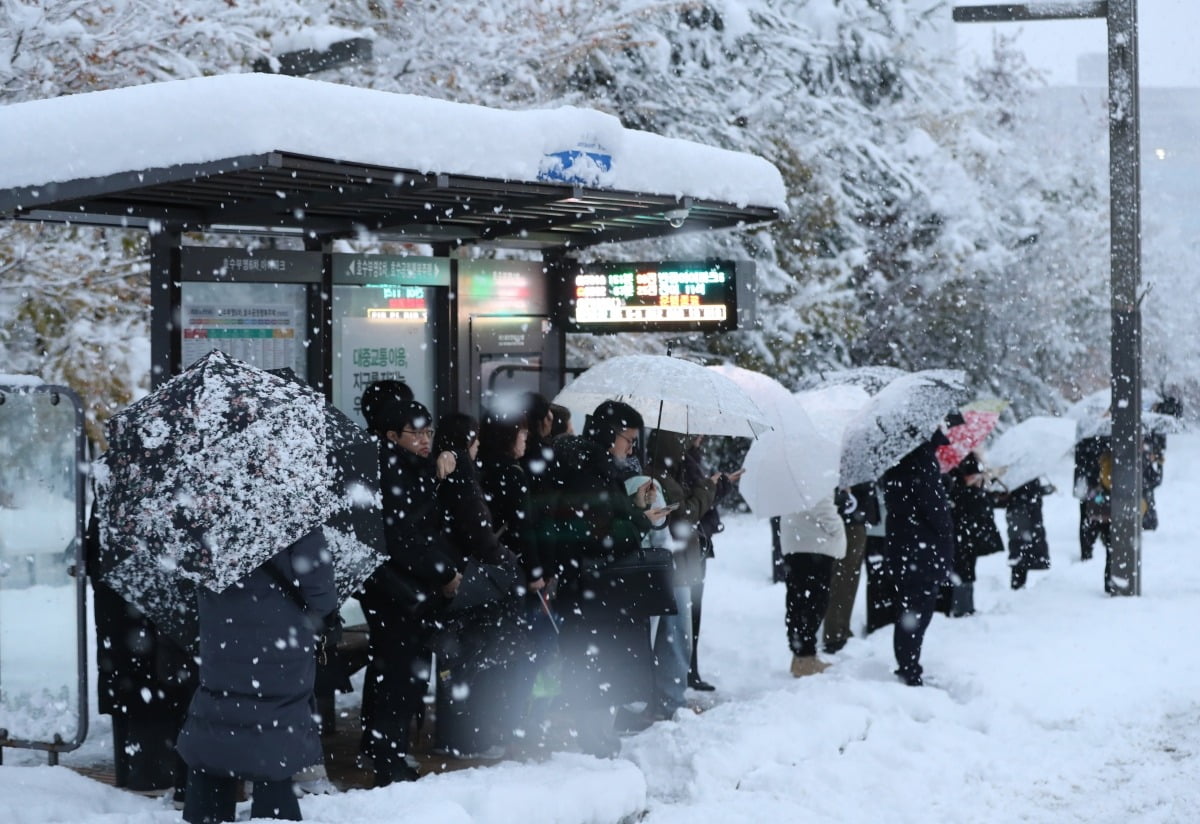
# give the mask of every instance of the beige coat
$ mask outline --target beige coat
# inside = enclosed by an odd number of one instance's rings
[[[782,516],[780,536],[782,554],[804,553],[823,554],[839,559],[846,555],[846,538],[844,524],[832,497],[823,500],[816,506],[806,511]]]

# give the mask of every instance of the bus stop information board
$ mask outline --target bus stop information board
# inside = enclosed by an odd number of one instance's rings
[[[613,333],[627,331],[659,332],[668,331],[730,331],[737,328],[736,264],[731,261],[660,262],[586,264],[569,279],[569,312],[566,326],[572,332]]]

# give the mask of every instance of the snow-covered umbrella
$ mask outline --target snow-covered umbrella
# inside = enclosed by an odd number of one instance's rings
[[[883,365],[867,365],[840,370],[820,372],[806,376],[801,380],[798,389],[808,390],[832,386],[847,385],[860,387],[870,395],[878,394],[886,385],[897,378],[910,373],[902,369]]]
[[[1111,400],[1111,389],[1103,389],[1086,396],[1067,409],[1066,417],[1076,421],[1075,438],[1077,442],[1091,437],[1111,437],[1112,429]],[[1148,433],[1167,434],[1177,433],[1184,430],[1183,421],[1177,417],[1150,411],[1143,408],[1141,419],[1143,431]],[[1158,398],[1151,392],[1143,399],[1145,403],[1151,403]]]
[[[342,414],[328,407],[320,394],[301,383],[276,376],[215,351],[109,421],[109,450],[96,465],[96,505],[100,523],[101,575],[105,581],[186,646],[194,644],[195,598],[200,586],[218,593],[249,574],[266,560],[317,527],[324,527],[341,595],[349,594],[384,558],[377,464],[370,439]]]
[[[1050,416],[1033,416],[1018,423],[999,434],[987,450],[986,461],[988,466],[1009,490],[1014,490],[1050,471],[1073,448],[1075,441],[1075,422],[1066,418]]]
[[[569,408],[589,412],[606,400],[616,400],[629,404],[642,415],[648,427],[689,434],[697,434],[754,437],[770,428],[767,417],[744,390],[724,375],[693,362],[662,355],[627,355],[610,358],[594,365],[562,390],[553,401]]]
[[[876,480],[888,469],[930,436],[946,416],[969,398],[965,373],[958,370],[924,370],[899,377],[883,388],[849,423],[843,435],[839,485],[846,487]]]

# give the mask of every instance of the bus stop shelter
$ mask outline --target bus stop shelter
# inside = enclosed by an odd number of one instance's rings
[[[785,189],[777,168],[759,157],[625,129],[614,117],[590,110],[505,111],[274,75],[242,74],[158,83],[0,107],[0,219],[143,230],[149,233],[152,381],[158,384],[213,347],[268,368],[288,366],[353,416],[361,386],[380,377],[403,377],[436,411],[477,411],[489,380],[508,374],[511,388],[536,388],[553,395],[564,381],[565,321],[583,247],[768,222],[785,210]],[[54,536],[22,550],[48,559],[63,611],[76,617],[58,648],[5,649],[0,673],[10,693],[0,705],[0,746],[30,746],[56,754],[80,745],[87,729],[82,563],[83,459],[80,402],[65,387],[8,387],[0,423],[20,427],[37,418],[62,457],[63,507],[12,514],[44,526]],[[0,580],[0,601],[19,605],[24,587],[51,581],[31,564],[26,577]],[[72,710],[36,721],[7,709],[36,703],[45,692]],[[409,254],[356,254],[341,241],[365,238],[400,242]],[[753,302],[744,298],[719,328],[731,328]],[[616,271],[606,276],[632,292],[632,273]],[[34,443],[19,433],[3,441],[12,447]],[[699,277],[687,285],[702,290],[707,282]],[[30,451],[29,466],[47,463]],[[729,266],[702,273],[723,277]],[[11,692],[28,682],[29,695]],[[743,270],[738,289],[750,289]]]
[[[440,409],[478,408],[480,372],[487,347],[506,341],[535,376],[530,387],[552,394],[563,384],[563,301],[574,252],[588,246],[771,221],[785,208],[785,191],[778,169],[759,157],[626,129],[612,116],[585,109],[508,111],[275,75],[240,74],[161,83],[18,104],[0,109],[0,144],[8,159],[0,175],[0,217],[17,220],[143,229],[150,232],[153,376],[157,383],[191,362],[204,335],[202,311],[235,312],[241,300],[257,311],[270,304],[294,352],[264,366],[288,365],[328,392],[336,406],[353,407],[350,364],[341,364],[339,291],[353,287],[390,287],[386,303],[367,307],[375,320],[409,321],[405,363],[418,351],[432,360],[408,372],[431,375],[427,401]],[[421,245],[430,255],[403,259],[337,254],[339,239],[366,237]],[[504,266],[467,260],[463,251],[489,248],[536,253]],[[387,347],[376,335],[371,356],[386,368],[356,372],[359,385],[370,375],[390,376]],[[260,283],[258,299],[225,297],[238,284]],[[217,249],[197,250],[196,235],[219,239]],[[262,298],[262,284],[276,284],[275,296]],[[281,284],[296,286],[295,295],[281,296]],[[368,334],[351,323],[354,342]],[[420,321],[426,337],[413,334],[413,321]],[[350,294],[344,307],[364,301]]]

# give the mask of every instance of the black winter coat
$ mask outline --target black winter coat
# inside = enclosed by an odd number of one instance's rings
[[[554,459],[547,471],[543,487],[547,501],[543,533],[551,543],[563,584],[569,588],[581,563],[608,557],[620,557],[640,549],[642,535],[652,527],[645,515],[634,508],[622,481],[623,470],[615,464],[606,448],[585,436],[567,436],[555,440]]]
[[[542,558],[539,539],[531,507],[532,503],[527,475],[519,462],[512,457],[486,457],[482,460],[481,483],[494,527],[499,531],[502,542],[517,554],[528,581],[534,581],[546,574],[547,561]]]
[[[1043,497],[1054,488],[1042,484],[1041,479],[1035,479],[1014,490],[1002,499],[1006,511],[1007,530],[1010,560],[1021,564],[1028,568],[1049,568],[1049,551],[1043,517]]]
[[[952,471],[945,476],[954,522],[954,571],[963,583],[972,583],[976,580],[975,568],[978,557],[1004,551],[1004,545],[995,522],[993,500],[990,492],[978,486],[967,485],[959,475]]]
[[[953,560],[954,546],[954,527],[948,495],[942,483],[934,445],[927,441],[915,449],[884,474],[882,483],[886,513],[886,550],[893,569],[905,579],[936,587],[947,580]]]
[[[176,747],[190,768],[217,775],[266,780],[286,780],[302,769],[322,762],[323,755],[314,711],[315,645],[322,619],[338,607],[332,565],[326,561],[327,547],[321,530],[315,530],[267,562],[296,584],[307,610],[263,567],[219,594],[202,588],[199,598],[200,648],[199,683]]]
[[[386,544],[388,558],[367,581],[358,597],[364,608],[387,614],[406,614],[440,601],[440,589],[455,577],[458,571],[450,556],[442,527],[442,516],[437,504],[438,481],[434,459],[421,457],[384,439],[380,444],[380,465]]]
[[[456,453],[456,468],[437,488],[437,502],[442,532],[446,540],[447,548],[455,565],[461,568],[470,556],[486,564],[505,565],[515,563],[515,556],[496,535],[490,511],[480,484],[477,471],[468,453]]]

